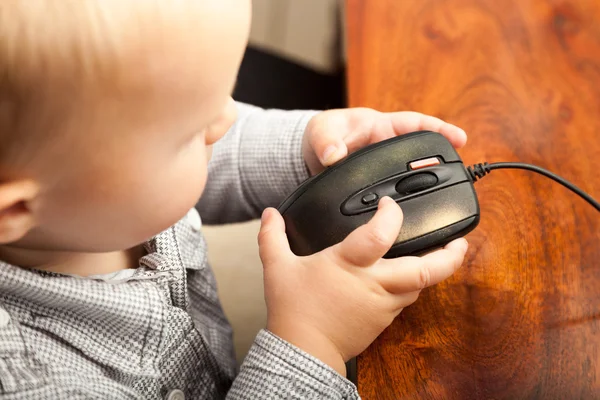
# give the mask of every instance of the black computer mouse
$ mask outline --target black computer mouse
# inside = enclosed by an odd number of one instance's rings
[[[309,255],[341,242],[351,232],[371,219],[377,208],[377,203],[382,196],[389,196],[397,202],[403,211],[404,219],[399,235],[393,245],[386,254],[384,258],[393,258],[410,255],[420,255],[441,247],[456,238],[466,235],[478,225],[480,217],[479,205],[472,179],[458,154],[448,140],[439,133],[430,131],[418,131],[388,139],[363,148],[302,183],[278,208],[286,223],[286,232],[292,251],[299,256]]]

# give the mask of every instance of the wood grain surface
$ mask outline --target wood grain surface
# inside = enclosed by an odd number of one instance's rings
[[[600,214],[576,195],[547,178],[526,171],[496,170],[476,184],[482,214],[480,226],[467,237],[471,244],[463,268],[449,280],[426,291],[358,359],[358,387],[363,399],[600,399]],[[600,200],[600,0],[346,0],[349,77],[349,100],[352,106],[367,106],[385,111],[413,110],[435,115],[464,128],[470,137],[467,146],[459,152],[465,163],[508,161],[530,162],[554,171]]]

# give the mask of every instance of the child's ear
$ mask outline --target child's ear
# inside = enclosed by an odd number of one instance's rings
[[[35,225],[35,219],[33,213],[29,207],[30,203],[35,199],[39,192],[39,188],[37,184],[27,180],[17,180],[8,182],[0,183],[0,244],[6,244],[14,242],[25,236]]]

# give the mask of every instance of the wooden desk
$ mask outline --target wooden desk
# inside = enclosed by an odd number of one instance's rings
[[[550,180],[528,171],[496,171],[476,184],[483,216],[479,228],[468,236],[471,246],[463,269],[450,280],[424,292],[358,360],[358,386],[363,399],[600,399],[600,214],[574,194]],[[352,106],[366,106],[385,110],[414,110],[438,116],[464,128],[470,136],[468,146],[460,152],[465,162],[521,161],[536,164],[559,173],[595,197],[600,199],[600,3],[596,0],[412,0],[346,0],[349,53],[349,99]]]

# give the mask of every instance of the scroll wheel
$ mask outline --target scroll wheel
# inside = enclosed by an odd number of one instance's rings
[[[399,181],[396,186],[396,191],[401,194],[410,194],[418,192],[424,190],[428,189],[434,186],[438,183],[438,179],[436,175],[429,173],[422,173],[420,174],[412,175]]]

